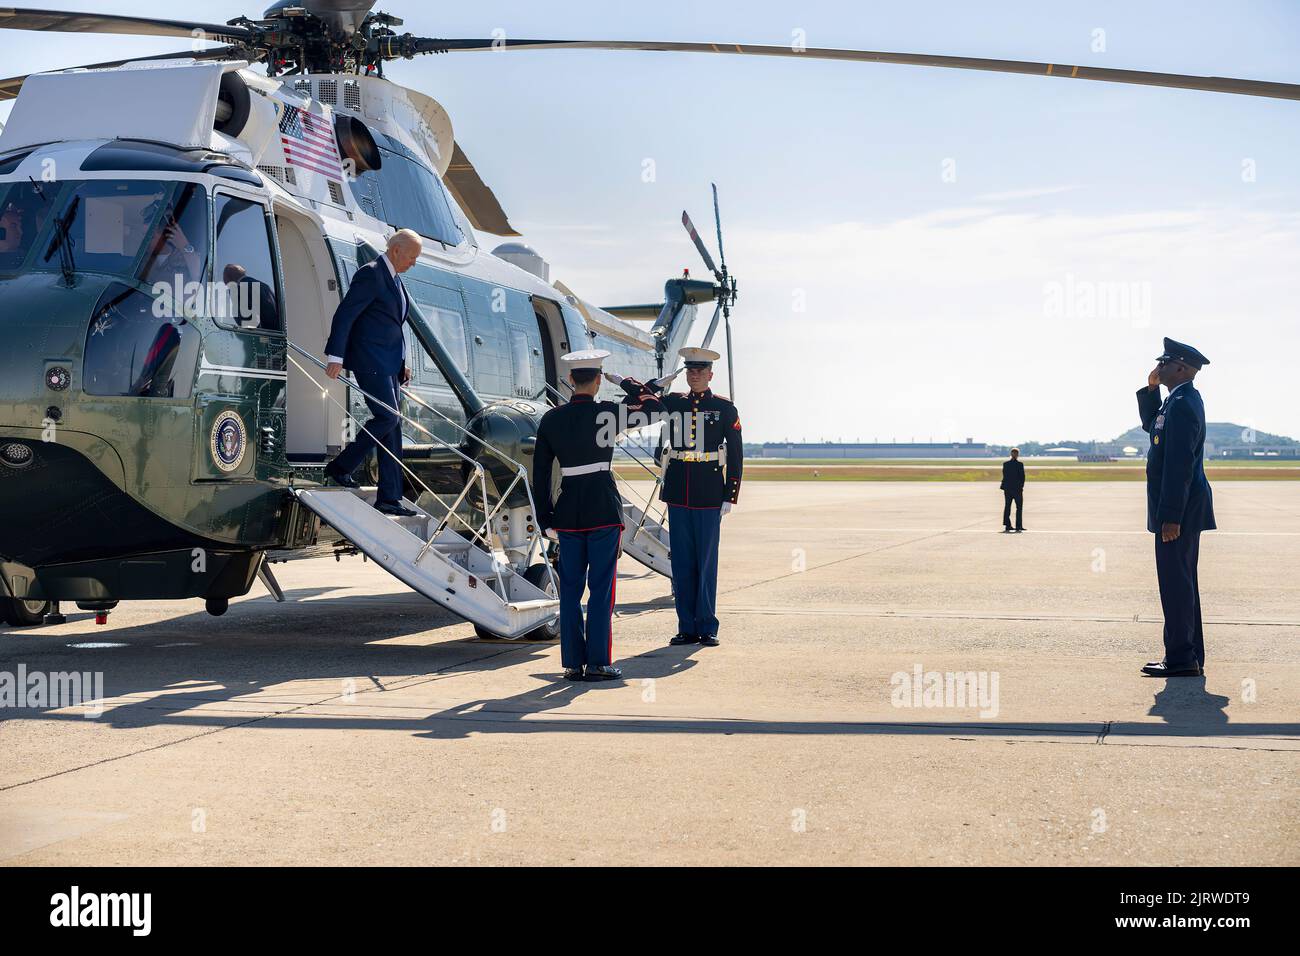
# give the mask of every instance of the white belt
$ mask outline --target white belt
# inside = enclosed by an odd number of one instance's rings
[[[595,473],[609,471],[611,467],[611,462],[603,461],[578,466],[566,467],[561,467],[561,475],[565,477],[582,475]]]

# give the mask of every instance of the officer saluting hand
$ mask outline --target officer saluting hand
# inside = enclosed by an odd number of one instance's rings
[[[1202,676],[1205,654],[1198,580],[1199,539],[1202,531],[1216,529],[1211,491],[1203,466],[1206,419],[1202,398],[1191,382],[1208,360],[1193,347],[1164,338],[1164,351],[1137,397],[1142,427],[1152,436],[1147,461],[1148,530],[1155,534],[1156,567],[1164,618],[1165,660],[1144,665],[1142,672],[1153,677]],[[1169,388],[1168,397],[1161,403],[1159,385]]]
[[[559,543],[561,654],[566,680],[608,680],[620,678],[622,670],[612,665],[612,614],[614,609],[616,569],[623,527],[623,506],[611,469],[619,412],[618,403],[596,400],[603,361],[611,354],[603,349],[566,353],[561,360],[569,364],[569,381],[574,391],[570,402],[547,411],[538,427],[531,478],[538,521],[543,533]],[[625,404],[637,408],[642,400],[642,386],[627,379]],[[559,498],[552,503],[553,465],[558,461],[561,479]],[[590,589],[585,625],[581,603],[585,585]]]
[[[712,364],[721,354],[705,348],[683,348],[678,352],[684,363],[689,392],[655,396],[651,393],[663,387],[673,376],[653,382],[642,396],[642,410],[652,417],[667,417],[668,425],[661,439],[667,442],[660,452],[667,462],[661,497],[668,506],[673,586],[679,629],[669,643],[718,646],[718,621],[715,613],[720,520],[738,500],[743,464],[742,430],[737,410],[732,401],[711,392]],[[610,377],[630,392],[642,387],[631,380]]]

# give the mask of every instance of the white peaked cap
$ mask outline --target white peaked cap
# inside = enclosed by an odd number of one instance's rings
[[[679,356],[688,366],[714,362],[721,358],[721,354],[711,349],[695,347],[688,347],[679,349]]]
[[[562,355],[561,360],[569,364],[570,370],[587,369],[601,370],[605,359],[611,356],[610,351],[599,349],[573,351]]]

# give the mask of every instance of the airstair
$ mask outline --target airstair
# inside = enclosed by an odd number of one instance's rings
[[[375,488],[306,487],[292,489],[298,500],[357,549],[409,587],[474,624],[481,637],[548,639],[558,634],[558,583],[547,553],[547,544],[532,517],[535,511],[525,467],[472,434],[406,389],[402,394],[452,425],[515,473],[514,478],[499,495],[492,496],[482,460],[466,454],[397,409],[379,401],[438,446],[464,461],[467,480],[452,501],[434,492],[402,461],[397,462],[414,485],[423,490],[418,503],[403,499],[403,505],[416,513],[414,517],[393,517],[374,509]],[[327,367],[308,351],[288,342],[290,351],[322,371]],[[517,485],[527,493],[527,506],[511,508],[506,504]],[[322,385],[322,391],[360,430],[365,426]],[[288,360],[318,386],[323,383],[291,353]],[[342,376],[344,383],[361,395],[367,395],[354,381]],[[379,452],[396,456],[382,444]]]

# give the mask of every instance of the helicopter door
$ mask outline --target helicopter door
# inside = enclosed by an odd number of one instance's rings
[[[314,355],[322,356],[334,312],[340,297],[329,251],[313,223],[282,208],[277,208],[275,218],[283,272],[285,323],[288,340]],[[319,463],[338,450],[343,434],[343,407],[346,403],[345,388],[341,382],[326,380],[321,372],[290,352],[294,360],[287,363],[287,429],[286,452],[290,463]],[[334,400],[322,395],[322,382]]]

